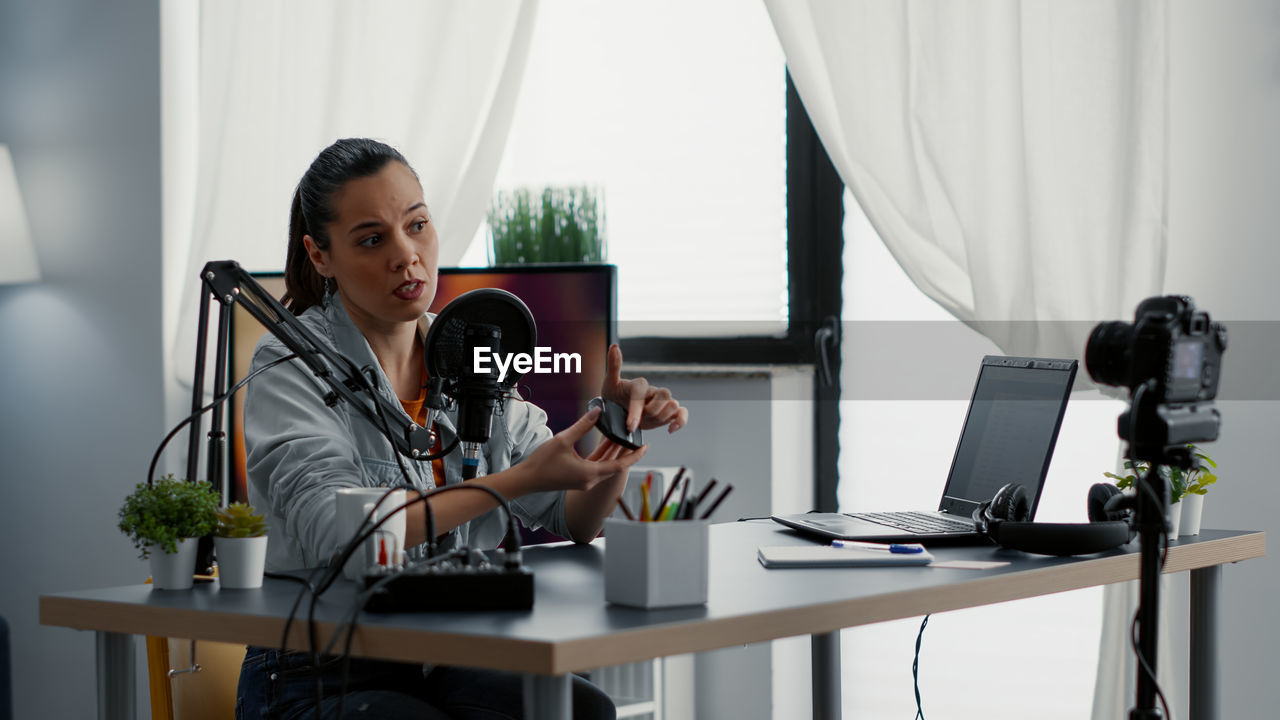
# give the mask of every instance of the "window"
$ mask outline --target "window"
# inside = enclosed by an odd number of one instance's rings
[[[723,0],[608,3],[562,0],[540,5],[534,38],[496,187],[590,184],[604,190],[608,260],[619,267],[619,333],[624,337],[650,336],[681,337],[785,336],[789,317],[787,240],[785,64],[765,7]],[[461,264],[487,265],[486,230],[482,226]]]

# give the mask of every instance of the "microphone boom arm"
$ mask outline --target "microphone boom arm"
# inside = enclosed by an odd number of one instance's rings
[[[376,427],[385,419],[392,427],[389,439],[400,454],[411,459],[424,459],[430,456],[436,437],[429,429],[400,417],[400,408],[375,392],[368,392],[369,398],[362,396],[369,384],[350,360],[327,347],[288,310],[234,260],[208,262],[200,274],[207,291],[204,300],[211,294],[226,307],[238,302],[247,312],[301,359],[314,374],[329,386],[331,393],[325,399],[329,406],[345,400]],[[193,381],[198,394],[203,384],[203,346],[208,331],[205,323],[200,329],[196,376]],[[218,357],[214,359],[220,368],[225,368],[227,358],[220,341]],[[192,433],[198,432],[198,424],[193,424]],[[207,320],[207,314],[202,313],[202,320]]]

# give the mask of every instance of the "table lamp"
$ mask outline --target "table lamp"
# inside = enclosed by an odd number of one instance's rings
[[[25,214],[10,153],[6,145],[0,144],[0,284],[32,282],[41,279],[36,256]]]

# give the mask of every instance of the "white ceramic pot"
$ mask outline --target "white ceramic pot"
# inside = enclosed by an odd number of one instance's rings
[[[192,588],[198,542],[198,538],[184,538],[177,543],[177,553],[167,553],[154,546],[149,547],[152,583],[155,588],[165,590],[184,590]]]
[[[218,568],[219,583],[222,589],[243,589],[258,588],[262,585],[267,545],[267,536],[246,538],[233,538],[215,537],[214,542]]]
[[[1180,532],[1182,508],[1182,502],[1169,504],[1168,510],[1169,532],[1168,536],[1170,540],[1175,539],[1179,536]]]
[[[1180,534],[1184,536],[1198,535],[1201,527],[1201,520],[1205,495],[1193,494],[1186,495],[1178,505],[1182,507]]]

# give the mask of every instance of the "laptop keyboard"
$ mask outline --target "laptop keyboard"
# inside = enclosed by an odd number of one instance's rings
[[[944,517],[934,514],[908,511],[906,512],[886,512],[846,513],[851,517],[916,533],[961,532],[970,532],[974,530],[973,522]]]

